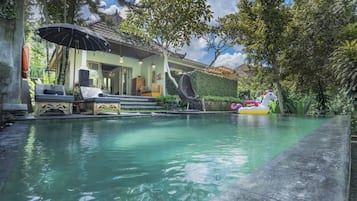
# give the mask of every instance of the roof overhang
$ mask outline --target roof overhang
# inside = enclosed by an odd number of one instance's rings
[[[90,29],[100,34],[107,39],[111,46],[111,53],[127,57],[142,59],[155,55],[163,55],[162,48],[161,46],[153,41],[148,41],[140,37],[132,35],[116,30],[102,22],[100,22],[89,25]],[[197,69],[205,69],[206,65],[195,61],[183,58],[182,55],[170,52],[169,57],[169,63],[175,67],[189,71]]]
[[[198,70],[202,70],[206,68],[206,65],[202,63],[187,59],[170,56],[168,60],[169,64],[170,64],[174,67],[176,67],[187,70],[187,71]]]

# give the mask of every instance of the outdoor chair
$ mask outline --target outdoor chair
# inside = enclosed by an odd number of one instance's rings
[[[118,114],[120,114],[121,105],[120,104],[120,99],[119,97],[115,95],[105,94],[102,90],[98,88],[90,87],[80,86],[80,91],[81,97],[86,109],[90,109],[94,115],[107,112],[109,111],[113,111],[117,113]]]
[[[52,85],[40,84],[36,84],[35,87],[35,115],[38,116],[47,113],[51,113],[60,111],[62,113],[67,115],[72,114],[72,106],[74,101],[74,97],[72,96],[66,95],[64,86],[60,85]]]
[[[205,111],[205,107],[204,98],[200,98],[193,88],[190,76],[186,74],[183,74],[180,79],[178,85],[178,92],[179,96],[183,101],[187,101],[187,110],[189,110],[190,104],[191,103],[200,102],[202,110]]]

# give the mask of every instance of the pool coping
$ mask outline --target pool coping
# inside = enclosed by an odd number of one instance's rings
[[[229,190],[214,198],[214,201],[242,200],[247,201],[276,200],[274,201],[297,200],[322,200],[327,201],[348,200],[349,192],[350,160],[350,116],[340,115],[333,118],[312,133],[304,138],[287,150],[277,156],[253,173],[243,178],[238,182],[231,186]]]
[[[187,111],[181,111],[153,112],[123,112],[119,114],[111,113],[99,114],[95,115],[91,114],[82,114],[60,115],[52,115],[34,116],[33,114],[21,116],[18,116],[14,117],[14,121],[35,121],[58,120],[63,120],[86,119],[110,119],[126,117],[150,116],[158,116],[181,115],[203,115],[208,114],[206,115],[213,114],[233,114],[233,112],[231,111],[203,111],[189,110]]]
[[[19,151],[20,147],[24,142],[26,139],[26,133],[28,133],[29,125],[27,124],[16,124],[3,128],[0,132],[0,186],[0,191],[1,191],[6,181],[9,171],[10,173],[10,168],[15,160],[17,152]]]

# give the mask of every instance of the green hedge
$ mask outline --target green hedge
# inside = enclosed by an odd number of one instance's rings
[[[191,79],[193,87],[196,93],[200,96],[211,96],[232,97],[237,97],[237,81],[227,79],[213,75],[200,71],[193,71],[188,73]],[[177,95],[177,90],[174,86],[167,74],[166,76],[166,85],[168,94],[173,95]],[[177,73],[172,72],[172,76],[176,79],[177,83],[179,80],[181,75],[175,74]]]

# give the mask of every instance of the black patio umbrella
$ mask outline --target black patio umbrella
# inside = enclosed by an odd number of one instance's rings
[[[94,51],[99,50],[109,50],[109,44],[106,39],[105,39],[99,34],[87,28],[72,24],[64,23],[59,23],[55,24],[46,25],[36,30],[36,33],[42,38],[48,41],[64,46],[78,49]]]
[[[64,46],[77,49],[93,51],[101,50],[105,51],[109,51],[109,44],[106,39],[105,39],[99,34],[87,28],[72,24],[64,23],[58,23],[54,24],[46,25],[36,30],[36,33],[42,38],[48,41]],[[75,78],[75,72],[76,52],[74,55],[74,66],[73,85]]]

